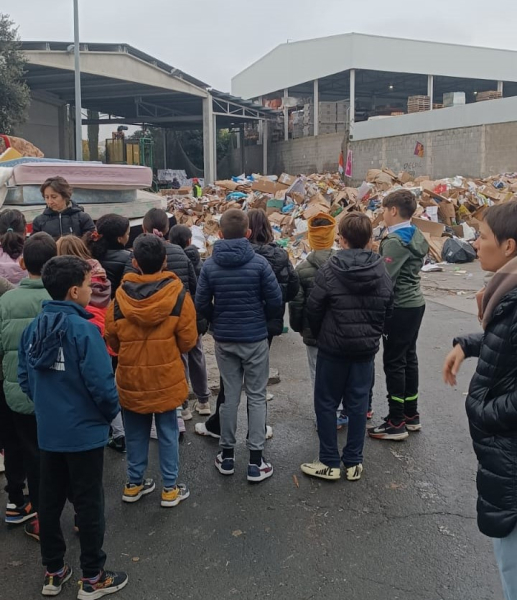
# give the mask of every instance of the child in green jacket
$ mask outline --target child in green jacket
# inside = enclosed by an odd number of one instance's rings
[[[419,431],[421,427],[418,409],[418,393],[419,375],[416,348],[417,340],[425,309],[425,303],[420,284],[420,272],[429,249],[428,244],[419,229],[412,225],[411,220],[417,208],[415,196],[409,190],[401,189],[386,196],[383,201],[385,223],[388,228],[388,235],[381,241],[380,252],[394,287],[394,308],[392,317],[387,321],[383,337],[384,347],[383,359],[388,395],[389,415],[382,425],[369,430],[369,436],[375,439],[394,440],[402,440],[408,437],[408,431]]]

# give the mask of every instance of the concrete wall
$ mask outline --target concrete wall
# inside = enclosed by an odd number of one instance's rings
[[[415,134],[352,142],[351,146],[353,153],[353,181],[360,184],[369,168],[388,167],[395,171],[405,170],[416,176],[421,175],[428,175],[434,178],[440,178],[461,175],[475,177],[483,177],[507,171],[517,171],[517,122],[511,123],[486,125]],[[425,154],[421,159],[414,154],[417,142],[424,144]]]
[[[70,153],[66,117],[66,110],[64,106],[49,98],[36,97],[32,97],[29,112],[29,117],[26,123],[16,129],[16,135],[26,139],[42,150],[46,157],[51,158],[71,158]]]

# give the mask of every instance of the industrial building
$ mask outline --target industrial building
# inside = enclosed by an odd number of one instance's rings
[[[304,171],[336,168],[340,150],[353,152],[354,178],[360,180],[369,166],[389,166],[440,177],[459,172],[476,176],[503,170],[517,170],[517,65],[517,52],[513,51],[349,33],[336,36],[282,44],[232,78],[232,93],[282,110],[283,122],[270,151],[272,170]],[[414,153],[417,143],[421,153]],[[248,149],[250,156],[256,151]]]

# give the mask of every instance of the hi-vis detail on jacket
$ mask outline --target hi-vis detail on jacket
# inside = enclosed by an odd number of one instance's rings
[[[60,371],[65,371],[65,364],[63,348],[61,347],[60,346],[58,353],[57,359],[56,361],[52,367],[49,367],[53,370]]]

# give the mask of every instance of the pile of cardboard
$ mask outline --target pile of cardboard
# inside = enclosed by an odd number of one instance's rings
[[[277,238],[288,251],[295,263],[309,251],[307,240],[307,220],[321,212],[330,214],[338,221],[350,211],[362,211],[370,217],[377,239],[383,234],[383,197],[397,189],[406,188],[416,195],[418,206],[413,223],[419,227],[429,241],[431,258],[441,262],[441,253],[446,237],[454,235],[467,240],[473,240],[479,227],[480,217],[487,207],[517,197],[517,174],[505,174],[484,179],[457,177],[434,181],[427,176],[413,177],[407,172],[396,173],[386,168],[369,170],[366,179],[358,188],[347,186],[338,173],[316,173],[306,176],[293,176],[285,173],[275,178],[254,175],[250,180],[243,177],[219,181],[205,188],[203,197],[199,199],[178,194],[169,198],[169,210],[174,213],[179,223],[203,228],[209,251],[217,237],[219,220],[224,211],[233,208],[260,208],[265,209]]]

